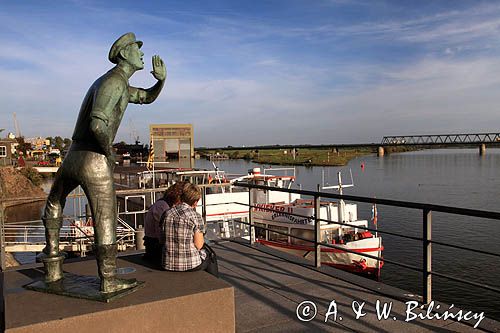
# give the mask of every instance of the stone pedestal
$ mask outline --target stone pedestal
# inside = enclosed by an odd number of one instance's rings
[[[142,254],[118,257],[119,276],[125,278],[134,278],[146,282],[145,287],[110,303],[105,303],[50,294],[27,290],[23,286],[33,281],[43,279],[43,268],[39,265],[20,270],[3,272],[3,298],[0,303],[4,303],[3,314],[5,332],[35,332],[39,333],[48,332],[54,333],[59,332],[157,332],[180,331],[211,331],[230,332],[235,330],[234,294],[233,287],[205,272],[176,273],[162,271],[142,261]],[[95,259],[70,263],[65,262],[63,271],[80,275],[97,275]]]

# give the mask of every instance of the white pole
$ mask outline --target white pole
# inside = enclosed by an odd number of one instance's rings
[[[338,209],[338,222],[344,222],[345,212],[345,204],[342,198],[339,200]],[[338,178],[338,185],[339,189],[338,190],[340,195],[344,194],[343,193],[342,188],[342,183],[341,174],[340,170],[337,174]]]
[[[155,157],[153,153],[152,165],[153,163],[152,174],[152,178],[153,176],[152,183],[153,189],[155,189]],[[154,143],[153,145],[154,140],[154,136],[152,134],[151,139],[151,144],[154,150]]]

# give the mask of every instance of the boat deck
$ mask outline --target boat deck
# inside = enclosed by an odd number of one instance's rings
[[[292,258],[286,254],[256,244],[252,249],[245,240],[219,241],[211,245],[217,252],[221,278],[235,287],[236,332],[301,332],[305,331],[358,332],[478,332],[472,326],[478,321],[474,319],[469,323],[457,322],[452,319],[444,320],[417,319],[405,322],[407,306],[405,302],[418,299],[399,289],[328,267],[317,269],[304,260],[294,259],[298,264],[292,263],[282,258]],[[313,320],[306,322],[300,321],[297,317],[296,311],[299,304],[306,300],[314,302],[317,307],[317,315]],[[378,320],[376,309],[377,300],[384,304],[392,304],[392,311],[387,319]],[[480,322],[479,328],[485,331],[500,332],[500,323],[486,318]],[[351,307],[354,301],[365,304],[362,310],[366,315],[358,319]],[[325,324],[325,317],[332,300],[337,305],[337,320],[333,321],[334,315],[330,314]],[[445,304],[440,303],[442,311],[450,308]],[[278,258],[270,254],[277,254],[282,257]]]

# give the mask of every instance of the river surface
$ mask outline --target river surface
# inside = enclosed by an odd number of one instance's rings
[[[322,181],[323,173],[329,185],[336,185],[336,173],[342,171],[343,183],[351,183],[350,169],[353,175],[354,187],[345,189],[343,194],[435,204],[500,212],[500,149],[488,149],[485,156],[480,156],[477,149],[439,149],[393,154],[380,157],[373,155],[356,158],[345,167],[296,167],[296,182],[302,189],[315,190]],[[434,212],[432,216],[432,236],[433,240],[484,250],[500,254],[500,221],[468,217]],[[500,288],[500,258],[433,244],[432,269],[437,272]],[[474,311],[484,311],[486,316],[500,320],[500,294],[437,277],[433,277],[433,299]],[[417,210],[378,205],[378,229],[419,237],[422,237],[422,212]],[[422,263],[422,246],[421,242],[383,234],[384,258],[420,267]],[[422,273],[386,263],[382,270],[381,280],[385,283],[422,295]],[[241,160],[218,161],[219,168],[230,173],[243,173],[254,166],[269,167]],[[371,216],[371,205],[358,203],[358,218],[370,220]],[[213,168],[210,161],[196,160],[198,168]]]
[[[322,174],[330,185],[336,185],[337,171],[342,171],[343,183],[351,183],[350,169],[353,175],[354,187],[345,189],[344,194],[444,205],[500,212],[500,149],[488,149],[485,156],[479,156],[477,149],[447,149],[443,150],[427,150],[387,155],[379,158],[373,155],[356,158],[345,167],[296,167],[296,182],[302,189],[315,190],[322,181]],[[432,217],[432,234],[433,240],[499,253],[500,221],[466,217],[433,212]],[[450,248],[433,244],[432,270],[500,288],[500,258]],[[433,276],[433,299],[476,312],[484,311],[487,317],[500,320],[500,294]],[[378,229],[418,237],[422,237],[422,212],[418,210],[398,208],[378,205]],[[421,242],[383,234],[384,258],[420,267],[422,263],[422,246]],[[385,283],[422,295],[422,274],[386,262],[382,270],[381,280]],[[233,174],[244,174],[253,167],[269,168],[269,165],[261,165],[242,160],[226,160],[217,163],[220,169]],[[11,211],[7,214],[11,221],[39,218],[43,203],[16,211]],[[371,216],[371,205],[358,203],[358,218],[370,220]],[[213,169],[212,163],[206,160],[196,160],[196,168]],[[34,216],[25,216],[29,211]]]

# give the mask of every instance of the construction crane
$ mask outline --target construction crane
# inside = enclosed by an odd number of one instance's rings
[[[16,133],[16,137],[20,137],[22,136],[21,133],[17,119],[16,114],[14,111],[13,116],[14,122]]]
[[[131,118],[129,118],[129,123],[130,137],[130,141],[133,142],[134,142],[135,139],[135,143],[139,142],[139,136],[137,135],[137,131],[133,123]]]

